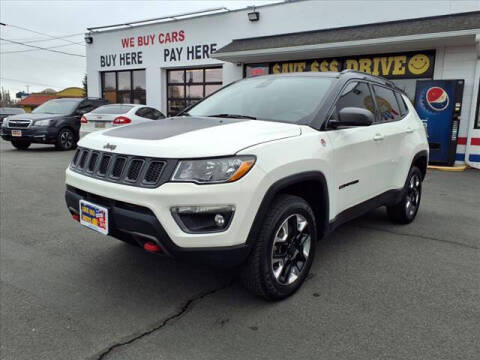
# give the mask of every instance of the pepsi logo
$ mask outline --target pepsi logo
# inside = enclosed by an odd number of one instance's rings
[[[435,111],[443,111],[448,107],[449,103],[449,97],[447,93],[443,88],[439,87],[432,87],[427,90],[426,95],[426,102],[429,106],[429,107]]]

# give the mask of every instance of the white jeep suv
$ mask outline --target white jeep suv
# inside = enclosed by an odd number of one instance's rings
[[[178,116],[157,121],[93,133],[83,138],[66,173],[66,203],[73,217],[82,224],[100,232],[141,247],[150,252],[222,266],[239,267],[246,287],[255,293],[269,299],[285,298],[297,290],[306,278],[314,258],[316,242],[340,224],[377,207],[386,206],[391,220],[407,224],[414,219],[420,205],[421,189],[428,162],[428,143],[423,125],[409,99],[388,80],[352,71],[339,73],[309,73],[263,76],[241,80],[223,88]]]

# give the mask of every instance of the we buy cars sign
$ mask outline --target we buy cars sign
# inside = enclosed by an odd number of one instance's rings
[[[100,56],[100,64],[101,68],[118,67],[143,64],[144,60],[143,49],[150,48],[161,48],[163,62],[168,63],[176,63],[194,60],[199,60],[208,59],[212,53],[216,51],[217,47],[217,42],[187,45],[184,44],[188,38],[186,32],[182,29],[164,32],[142,34],[134,36],[122,37],[119,40],[122,49],[135,49],[135,51],[125,51],[117,53],[106,54]]]

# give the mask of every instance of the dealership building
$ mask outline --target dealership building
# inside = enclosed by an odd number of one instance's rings
[[[435,161],[442,164],[465,164],[480,168],[480,125],[479,102],[480,62],[480,1],[430,1],[404,2],[383,1],[368,2],[352,1],[291,1],[236,10],[221,8],[161,18],[89,28],[85,38],[87,47],[88,96],[102,97],[113,103],[143,103],[156,107],[166,114],[173,115],[227,84],[246,77],[291,72],[356,70],[388,78],[404,91],[416,106],[418,112],[428,129],[431,152]]]

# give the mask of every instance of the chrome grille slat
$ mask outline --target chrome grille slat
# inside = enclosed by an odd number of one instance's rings
[[[163,174],[168,161],[161,159],[131,155],[117,154],[82,148],[78,148],[70,164],[70,169],[78,173],[104,181],[123,184],[133,186],[146,187],[150,188],[158,186]],[[172,163],[172,166],[176,164]]]

